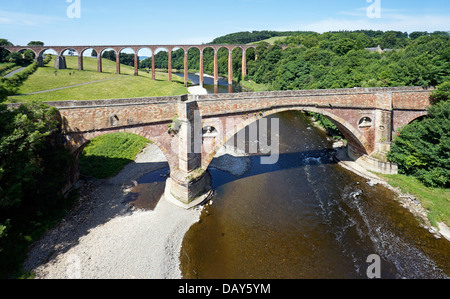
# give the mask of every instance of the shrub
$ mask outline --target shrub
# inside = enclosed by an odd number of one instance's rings
[[[450,100],[450,81],[446,82],[445,82],[438,86],[437,90],[433,92],[433,93],[430,98],[432,104],[436,104],[440,102],[441,101]]]
[[[426,186],[435,187],[444,187],[448,188],[450,185],[450,100],[444,100],[430,107],[428,113],[428,117],[421,121],[414,122],[406,126],[395,139],[387,158],[392,162],[399,164],[399,169],[400,173],[414,176],[420,179]]]
[[[61,192],[66,184],[71,159],[71,155],[63,146],[63,139],[60,133],[60,125],[57,109],[38,102],[32,102],[22,105],[16,109],[8,109],[6,105],[0,105],[0,279],[16,269],[26,254],[27,246],[34,240],[47,228],[48,222],[43,222],[48,215],[56,213],[65,201]]]

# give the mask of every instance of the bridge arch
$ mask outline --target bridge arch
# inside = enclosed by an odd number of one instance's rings
[[[116,133],[127,133],[136,135],[144,138],[152,144],[157,147],[160,152],[164,156],[166,161],[161,162],[167,162],[169,167],[170,171],[174,170],[176,166],[172,163],[174,159],[168,155],[165,145],[160,142],[157,137],[148,132],[143,131],[135,128],[130,129],[111,130],[99,132],[85,133],[81,135],[71,137],[76,139],[76,143],[70,146],[73,158],[73,160],[70,172],[71,173],[70,177],[71,183],[75,183],[78,180],[80,167],[79,162],[82,154],[85,148],[94,138],[105,135]],[[70,140],[74,142],[75,140]]]
[[[46,47],[41,49],[40,50],[38,53],[37,57],[41,57],[43,56],[45,52],[50,51],[54,52],[54,54],[53,53],[51,54],[55,55],[59,56],[59,51],[55,50],[55,48],[50,47]]]
[[[266,111],[252,114],[252,116],[238,123],[231,130],[227,131],[225,130],[229,128],[224,128],[222,123],[221,125],[223,133],[220,137],[215,139],[214,145],[206,153],[204,149],[202,160],[202,169],[206,170],[220,149],[227,144],[227,142],[242,130],[261,119],[266,118],[272,115],[288,111],[306,111],[318,113],[323,115],[335,124],[347,140],[350,146],[360,154],[368,154],[368,141],[359,130],[347,121],[335,114],[324,110],[312,107],[289,107],[287,108],[277,108]],[[212,125],[211,126],[215,131],[219,128]]]

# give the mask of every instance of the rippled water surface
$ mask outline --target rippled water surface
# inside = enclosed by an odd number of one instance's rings
[[[370,264],[366,260],[370,254],[380,255],[382,278],[442,278],[450,275],[450,242],[443,239],[437,239],[420,226],[411,214],[394,200],[395,194],[381,186],[369,184],[366,180],[338,166],[331,158],[331,143],[322,131],[313,127],[303,115],[297,112],[288,112],[272,116],[280,119],[280,159],[276,165],[261,165],[259,156],[248,157],[251,161],[251,168],[241,178],[216,169],[210,169],[216,194],[213,204],[204,208],[200,222],[192,226],[185,237],[180,258],[184,278],[367,278],[366,271]]]

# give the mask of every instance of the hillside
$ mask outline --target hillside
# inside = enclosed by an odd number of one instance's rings
[[[246,44],[258,42],[274,37],[289,36],[295,35],[310,34],[314,32],[300,31],[254,31],[250,32],[246,32],[240,32],[234,33],[219,37],[213,40],[210,44]]]
[[[187,94],[187,90],[183,84],[183,79],[174,75],[173,78],[174,82],[168,82],[168,77],[167,73],[156,73],[156,80],[151,80],[151,73],[141,71],[138,77],[134,76],[134,68],[126,65],[121,65],[121,75],[116,75],[116,63],[107,59],[102,60],[103,73],[97,72],[97,58],[84,57],[84,71],[78,71],[78,56],[66,56],[67,69],[61,70],[55,70],[53,59],[48,65],[41,67],[25,81],[19,90],[19,95],[15,96],[9,97],[9,102],[20,102],[28,100],[54,101],[69,100],[84,100],[107,99],[134,97],[144,97]]]

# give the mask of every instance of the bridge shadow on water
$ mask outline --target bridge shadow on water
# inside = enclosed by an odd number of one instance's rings
[[[123,168],[121,172],[115,176],[107,179],[81,178],[79,192],[79,200],[72,210],[61,223],[51,230],[38,242],[33,245],[29,253],[30,258],[24,265],[25,270],[33,270],[41,264],[50,262],[79,244],[81,239],[88,236],[92,230],[105,224],[118,217],[128,216],[134,213],[135,209],[154,210],[163,194],[167,177],[171,174],[167,162],[157,162],[141,163],[131,162]],[[309,166],[316,167],[320,165],[337,163],[332,158],[332,149],[317,150],[280,154],[277,163],[266,165],[261,163],[259,155],[238,157],[227,155],[214,158],[217,163],[222,159],[233,159],[233,163],[248,163],[245,173],[238,175],[214,167],[214,161],[208,170],[212,174],[214,190],[233,181],[272,172]]]
[[[321,165],[334,164],[338,164],[332,156],[335,151],[334,149],[319,149],[299,152],[285,153],[279,154],[277,162],[274,164],[265,164],[261,163],[262,155],[255,155],[239,157],[234,157],[227,154],[223,156],[214,159],[234,159],[236,163],[246,163],[245,160],[250,165],[243,175],[237,175],[232,173],[221,167],[214,167],[214,160],[208,170],[212,174],[213,188],[218,188],[233,181],[254,176],[286,170],[303,168],[307,166],[317,167]]]

